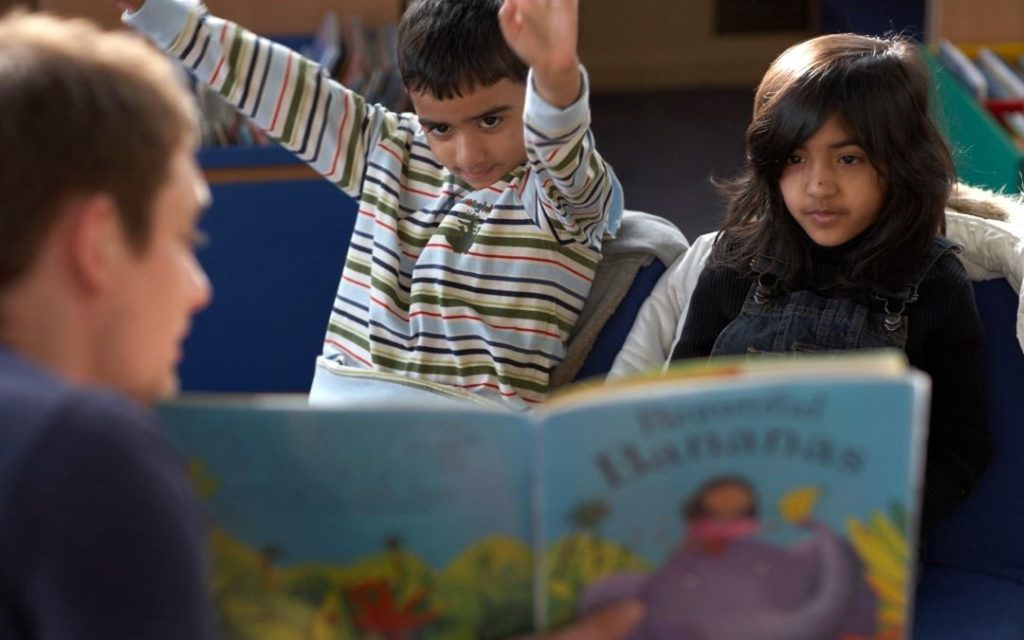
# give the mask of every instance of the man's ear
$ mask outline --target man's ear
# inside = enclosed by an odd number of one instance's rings
[[[103,291],[112,286],[116,270],[126,250],[124,237],[115,201],[109,195],[97,194],[77,198],[67,205],[70,209],[68,213],[72,218],[69,230],[68,255],[73,275],[89,291]]]

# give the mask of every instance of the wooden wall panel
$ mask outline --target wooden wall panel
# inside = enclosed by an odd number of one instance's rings
[[[991,43],[1020,42],[1024,41],[1024,0],[932,0],[927,4],[929,24],[929,39],[934,42],[943,37],[955,42],[972,43]]]
[[[626,12],[622,0],[584,0],[580,2],[581,12],[580,56],[590,73],[594,87],[600,89],[647,89],[692,86],[752,86],[759,81],[770,62],[787,47],[813,34],[796,32],[761,34],[719,35],[715,33],[714,5],[712,0],[669,2],[662,0],[630,0]]]

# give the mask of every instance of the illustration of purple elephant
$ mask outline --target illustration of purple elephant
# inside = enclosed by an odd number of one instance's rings
[[[758,528],[753,489],[744,480],[732,476],[718,479],[702,487],[683,509],[687,524],[687,540],[654,574],[619,574],[589,586],[584,593],[579,607],[583,613],[629,596],[641,599],[648,609],[644,622],[632,635],[630,640],[852,640],[871,637],[876,629],[877,599],[864,580],[862,564],[850,544],[824,524],[808,519],[797,524],[809,534],[793,546],[778,546],[754,536]]]

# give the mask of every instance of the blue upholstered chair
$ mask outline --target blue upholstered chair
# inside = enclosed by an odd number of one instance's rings
[[[965,248],[965,261],[971,269],[973,259],[987,272],[1005,272],[1007,277],[975,281],[975,297],[985,330],[983,353],[986,396],[993,457],[975,492],[932,532],[916,596],[914,640],[1019,640],[1024,637],[1024,437],[1024,356],[1020,333],[1024,324],[1019,297],[1009,280],[1019,288],[1024,258],[1024,230],[1018,226],[965,219],[955,219],[951,235],[964,234],[959,240],[976,245]]]

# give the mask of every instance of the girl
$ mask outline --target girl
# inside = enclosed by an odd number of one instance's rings
[[[827,351],[889,347],[904,349],[911,364],[931,375],[933,388],[923,519],[925,529],[966,496],[978,479],[988,457],[980,355],[981,326],[968,277],[954,253],[958,249],[943,237],[945,204],[955,177],[948,148],[929,116],[928,73],[909,41],[843,34],[818,37],[788,49],[772,65],[756,91],[753,119],[747,131],[747,167],[739,177],[722,187],[728,199],[726,219],[694,291],[673,358],[761,352]]]

